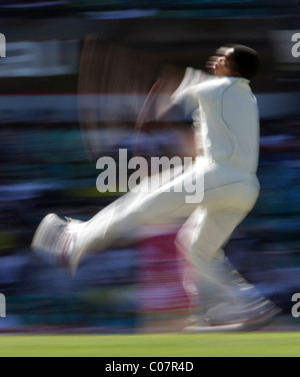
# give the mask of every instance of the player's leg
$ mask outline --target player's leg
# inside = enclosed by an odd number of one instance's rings
[[[244,296],[251,292],[251,296],[256,298],[253,301],[257,301],[257,291],[254,295],[254,288],[243,280],[238,278],[240,277],[228,261],[222,248],[236,227],[244,217],[244,213],[240,213],[228,208],[228,209],[223,208],[222,210],[214,211],[207,210],[202,216],[197,229],[192,240],[190,251],[190,260],[195,267],[198,274],[199,281],[197,283],[199,291],[200,308],[202,312],[206,312],[217,305],[224,302],[234,311],[239,311],[243,303],[248,303],[249,298]]]
[[[203,178],[201,169],[195,165],[182,174],[178,174],[175,178],[160,185],[160,176],[155,177],[156,181],[153,188],[153,177],[144,181],[145,190],[141,190],[138,192],[130,192],[102,210],[90,220],[78,226],[74,226],[76,233],[76,241],[75,250],[79,255],[101,251],[103,249],[120,240],[123,242],[139,237],[140,230],[146,225],[155,223],[166,222],[172,224],[182,224],[191,214],[200,203],[203,195]],[[200,184],[196,195],[191,195],[191,185],[187,184],[192,181]],[[151,186],[151,191],[147,190],[147,185],[149,188],[149,179]]]
[[[245,217],[256,201],[257,191],[249,182],[239,182],[222,188],[208,191],[204,203],[209,207],[203,207],[191,239],[189,247],[190,251],[189,258],[196,268],[198,275],[199,307],[202,315],[207,316],[210,320],[210,324],[219,324],[242,322],[250,324],[250,322],[258,324],[278,313],[278,309],[268,300],[260,295],[253,285],[247,282],[229,262],[226,257],[222,248],[236,227]]]
[[[117,241],[135,238],[144,225],[160,222],[183,223],[203,201],[205,207],[218,208],[228,199],[220,194],[225,190],[214,190],[214,187],[225,186],[232,172],[216,166],[208,168],[204,159],[199,158],[182,172],[182,167],[177,168],[174,175],[174,179],[169,179],[167,174],[160,174],[144,180],[138,191],[129,192],[113,203],[105,208],[88,221],[81,224],[71,222],[68,229],[76,235],[74,253],[80,255],[97,252],[102,250]],[[257,190],[257,184],[255,179],[246,184],[250,192],[247,197],[255,201],[258,196],[256,190],[254,200],[251,196],[253,191],[251,185]],[[233,198],[235,204],[238,197],[237,193]],[[245,206],[244,195],[240,204]],[[243,191],[247,192],[244,186]]]
[[[47,216],[40,225],[34,237],[32,245],[36,249],[46,249],[47,253],[58,255],[63,254],[71,257],[73,266],[77,264],[80,257],[84,254],[98,252],[118,241],[136,238],[144,225],[162,221],[175,222],[182,222],[191,214],[201,201],[203,194],[203,171],[200,161],[189,167],[184,173],[179,169],[179,174],[177,170],[174,179],[165,179],[160,175],[144,180],[138,191],[130,192],[102,210],[87,222],[70,221],[64,224],[63,220],[52,214]]]

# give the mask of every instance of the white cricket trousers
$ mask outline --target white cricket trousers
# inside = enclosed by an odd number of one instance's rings
[[[76,236],[75,250],[81,254],[98,252],[120,240],[124,241],[136,238],[144,225],[158,223],[180,221],[185,223],[178,235],[178,247],[183,251],[188,253],[189,259],[200,273],[213,280],[221,286],[228,284],[232,278],[232,267],[229,265],[222,249],[234,230],[241,222],[253,207],[259,194],[259,185],[256,175],[238,171],[225,162],[208,166],[204,164],[203,160],[199,159],[182,174],[177,175],[176,178],[147,193],[143,192],[129,192],[102,210],[89,221],[73,225]],[[202,202],[187,203],[186,197],[192,194],[186,191],[184,181],[198,175],[202,176],[204,193]],[[142,183],[147,185],[147,179]]]

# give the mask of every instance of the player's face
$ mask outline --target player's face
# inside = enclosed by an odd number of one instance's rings
[[[234,48],[222,47],[216,51],[216,52],[214,56],[210,57],[206,65],[206,67],[210,72],[212,74],[219,77],[230,76],[240,76],[238,72],[235,71],[231,56],[234,51]]]

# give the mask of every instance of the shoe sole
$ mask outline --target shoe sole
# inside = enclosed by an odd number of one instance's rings
[[[271,312],[261,316],[261,318],[254,319],[247,321],[243,324],[244,328],[243,331],[256,331],[271,324],[277,317],[282,311],[280,308],[276,309],[275,309]]]
[[[271,324],[277,317],[282,311],[279,307],[274,307],[274,309],[257,317],[247,321],[233,324],[215,325],[200,326],[194,325],[188,326],[184,328],[183,332],[190,333],[203,333],[226,332],[247,332],[256,331],[262,328]]]
[[[184,334],[185,333],[213,333],[234,332],[238,332],[243,331],[244,327],[244,323],[239,324],[222,325],[210,326],[199,326],[195,325],[189,326],[183,329]]]

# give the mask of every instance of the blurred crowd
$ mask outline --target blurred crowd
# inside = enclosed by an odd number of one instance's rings
[[[40,11],[53,9],[58,11],[75,12],[82,12],[86,16],[92,18],[128,17],[128,18],[153,16],[174,17],[224,17],[247,16],[251,15],[256,17],[263,15],[267,16],[278,15],[291,11],[295,6],[294,0],[286,0],[283,2],[280,0],[241,0],[238,2],[235,0],[208,0],[204,1],[196,0],[127,0],[28,0],[0,0],[0,8],[7,12],[14,11]],[[102,13],[88,13],[97,11]]]
[[[7,298],[7,317],[0,320],[0,331],[19,329],[38,331],[48,327],[64,331],[130,332],[147,327],[148,321],[157,317],[169,323],[186,315],[189,304],[181,279],[183,270],[189,266],[176,251],[174,244],[176,230],[173,225],[157,234],[155,229],[145,229],[146,239],[133,241],[131,246],[120,246],[85,258],[74,277],[67,271],[52,265],[31,252],[30,245],[34,231],[44,215],[50,212],[86,220],[115,199],[119,193],[100,194],[96,187],[97,172],[95,160],[90,158],[86,140],[101,146],[99,154],[115,157],[120,148],[125,148],[132,154],[135,147],[132,128],[125,122],[116,129],[103,128],[83,130],[78,119],[76,99],[79,60],[85,29],[80,40],[75,29],[76,39],[62,40],[58,29],[54,42],[41,25],[50,59],[42,59],[41,41],[23,41],[22,36],[7,46],[9,65],[2,59],[0,63],[0,291]],[[281,62],[272,65],[269,72],[269,49],[265,54],[261,82],[255,84],[261,109],[261,147],[258,174],[261,185],[261,193],[255,208],[239,227],[226,247],[227,256],[247,278],[265,295],[273,299],[287,314],[290,310],[292,294],[300,291],[300,191],[300,132],[299,93],[296,85],[299,80],[299,62]],[[126,9],[137,6],[147,9],[150,3],[164,9],[179,10],[185,4],[187,10],[194,13],[199,1],[113,1],[96,0],[84,1],[0,0],[0,8],[6,9],[39,8],[55,6],[78,7],[82,10],[102,6],[107,10]],[[183,156],[189,154],[190,129],[181,127],[160,128],[155,132],[138,135],[145,156],[179,154]],[[189,45],[187,51],[173,42],[168,43],[167,58],[173,53],[173,61],[181,63],[182,55],[190,55],[194,45]],[[243,4],[260,14],[269,5],[265,2],[245,0]],[[206,55],[209,46],[218,44],[222,25],[220,29],[203,43],[202,54]],[[234,1],[218,1],[229,8],[228,12],[241,11]],[[264,41],[253,34],[254,46],[264,51]],[[124,114],[128,109],[127,105],[116,109]],[[200,28],[199,34],[202,39],[206,32]],[[271,96],[275,93],[279,96],[274,103]],[[145,98],[135,96],[133,101],[141,101]],[[210,10],[210,1],[205,1],[206,9]],[[252,32],[247,29],[247,36],[251,41]],[[278,11],[282,2],[276,2]],[[197,35],[198,31],[195,27],[192,31]],[[108,95],[104,100],[110,103]],[[193,36],[195,43],[200,41]]]

